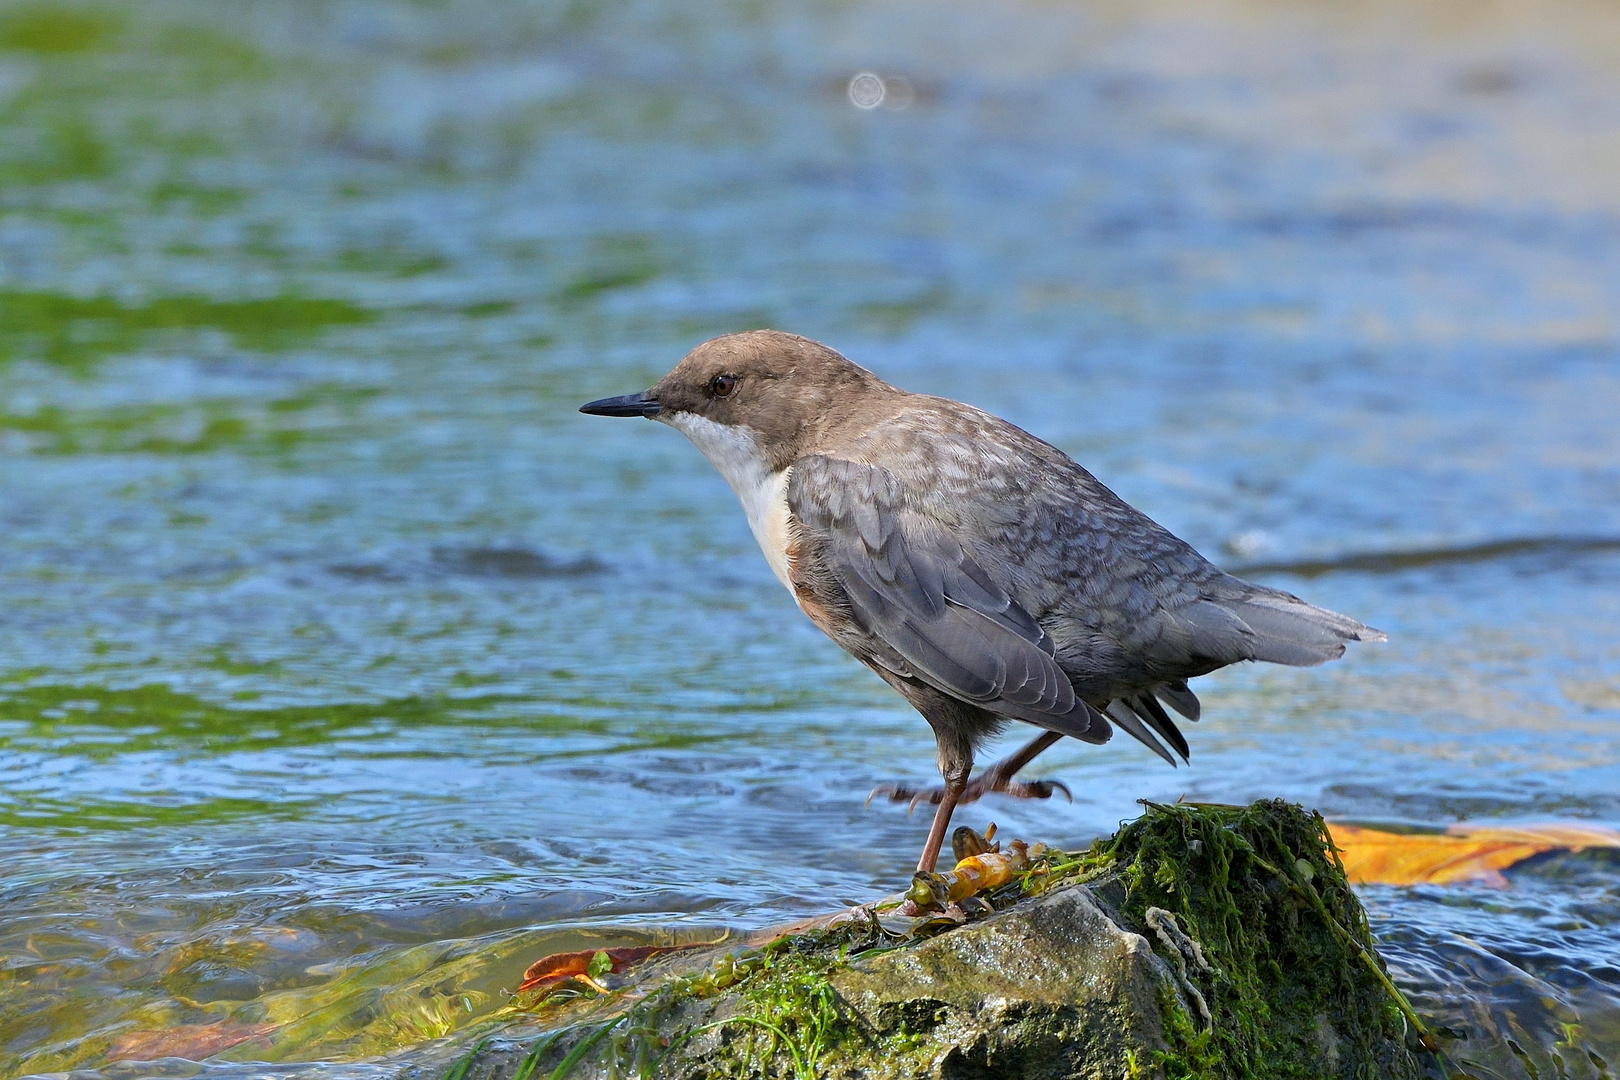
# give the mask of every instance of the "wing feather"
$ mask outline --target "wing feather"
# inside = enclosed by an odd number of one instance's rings
[[[894,477],[878,466],[812,455],[796,463],[787,489],[789,508],[845,592],[856,622],[900,657],[915,676],[944,692],[994,712],[1090,741],[1103,742],[1111,733],[1106,720],[1077,697],[1071,681],[1054,660],[1053,644],[1036,619],[993,581],[939,520],[908,506]]]

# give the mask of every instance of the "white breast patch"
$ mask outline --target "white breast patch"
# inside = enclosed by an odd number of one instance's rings
[[[789,513],[786,494],[791,468],[769,472],[767,459],[760,449],[757,436],[748,428],[723,425],[688,412],[672,412],[655,417],[681,431],[705,456],[723,477],[739,499],[753,534],[776,577],[792,593],[793,589],[788,576]]]

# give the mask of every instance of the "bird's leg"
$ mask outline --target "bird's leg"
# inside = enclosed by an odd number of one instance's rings
[[[1014,753],[987,767],[966,784],[957,800],[957,804],[969,804],[990,793],[1003,793],[1019,798],[1049,798],[1056,790],[1073,799],[1069,789],[1059,781],[1014,781],[1012,777],[1037,756],[1064,736],[1054,732],[1045,732]],[[868,802],[880,795],[885,795],[893,802],[908,802],[910,810],[925,802],[940,805],[946,792],[944,788],[914,788],[900,784],[876,787],[868,797]]]
[[[917,865],[920,872],[932,872],[945,839],[953,811],[967,785],[973,762],[972,732],[953,711],[944,711],[942,715],[925,714],[935,732],[937,749],[937,763],[944,782],[944,792],[939,802],[926,845]]]
[[[988,792],[999,792],[1026,798],[1047,798],[1056,790],[1061,790],[1072,802],[1072,796],[1065,784],[1055,781],[1014,782],[1011,778],[1036,757],[1063,737],[1062,733],[1046,731],[1012,754],[984,769],[977,778],[969,783],[961,801],[970,802]]]
[[[943,793],[939,801],[927,841],[918,863],[918,872],[933,872],[954,810],[966,785],[970,764],[958,774],[946,774]]]

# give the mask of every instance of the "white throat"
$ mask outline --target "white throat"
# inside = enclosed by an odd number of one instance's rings
[[[791,468],[771,471],[756,434],[748,428],[723,425],[689,412],[672,412],[656,417],[683,433],[704,455],[723,477],[739,499],[753,534],[776,577],[792,593],[793,589],[788,576],[787,547],[789,539],[786,488]]]

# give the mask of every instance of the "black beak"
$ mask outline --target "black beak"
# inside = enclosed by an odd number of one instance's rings
[[[652,417],[660,411],[660,404],[648,391],[640,393],[601,399],[590,402],[580,407],[579,412],[591,415],[622,417]]]

